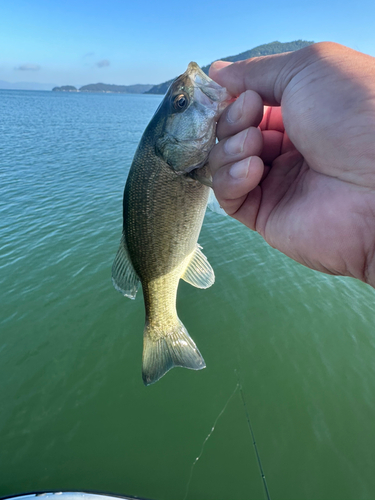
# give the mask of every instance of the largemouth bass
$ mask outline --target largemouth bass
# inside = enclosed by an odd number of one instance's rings
[[[192,62],[184,73],[173,82],[146,129],[137,148],[125,186],[123,202],[123,235],[112,269],[112,277],[115,288],[128,297],[135,298],[140,281],[143,289],[146,316],[144,333],[142,377],[145,385],[153,384],[175,365],[195,370],[205,369],[205,361],[177,315],[176,306],[177,287],[181,278],[196,287],[207,288],[214,283],[214,273],[197,242],[204,216],[210,189],[207,185],[210,177],[206,163],[209,153],[215,142],[216,120],[230,98],[227,91],[204,74],[197,64]]]

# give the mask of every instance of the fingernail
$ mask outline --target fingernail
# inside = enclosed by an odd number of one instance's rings
[[[243,104],[244,98],[244,94],[241,94],[233,104],[229,106],[227,117],[227,121],[231,124],[235,123],[241,118],[242,114]]]
[[[232,155],[240,153],[243,151],[243,147],[248,131],[248,129],[245,130],[227,139],[224,145],[224,151],[228,154]]]
[[[248,174],[249,166],[251,159],[251,157],[250,157],[235,163],[232,165],[229,171],[230,175],[235,179],[242,179],[246,178]]]

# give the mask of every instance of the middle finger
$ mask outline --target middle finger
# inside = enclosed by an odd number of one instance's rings
[[[262,120],[263,112],[263,103],[261,97],[255,91],[248,90],[243,93],[231,104],[224,110],[217,124],[217,136],[219,140],[230,136],[250,127],[257,127]]]
[[[250,156],[258,156],[261,154],[263,146],[263,139],[261,131],[257,128],[251,127],[232,136],[222,140],[214,146],[209,155],[209,164],[213,174],[220,168],[225,165],[231,164]]]

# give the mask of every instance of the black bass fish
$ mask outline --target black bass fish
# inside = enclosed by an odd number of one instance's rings
[[[216,121],[220,113],[229,102],[230,97],[226,90],[207,77],[195,62],[191,62],[186,71],[173,82],[146,129],[135,154],[124,190],[123,207],[123,235],[112,269],[112,278],[115,288],[128,297],[135,298],[140,281],[143,291],[146,315],[143,351],[143,382],[147,385],[157,382],[171,367],[180,366],[195,370],[205,369],[205,363],[197,347],[178,317],[176,309],[176,296],[180,278],[196,287],[207,288],[214,283],[214,273],[197,242],[204,216],[210,189],[208,185],[210,177],[206,163],[209,153],[215,142]]]

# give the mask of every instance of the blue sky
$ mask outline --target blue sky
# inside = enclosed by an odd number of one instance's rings
[[[243,0],[174,2],[170,0],[90,0],[0,0],[0,79],[11,82],[30,81],[44,83],[81,85],[99,82],[120,84],[159,83],[174,77],[184,71],[189,61],[194,60],[203,66],[218,58],[236,54],[262,44],[277,40],[283,42],[299,39],[319,41],[331,40],[375,56],[375,1],[273,0],[252,2]]]

